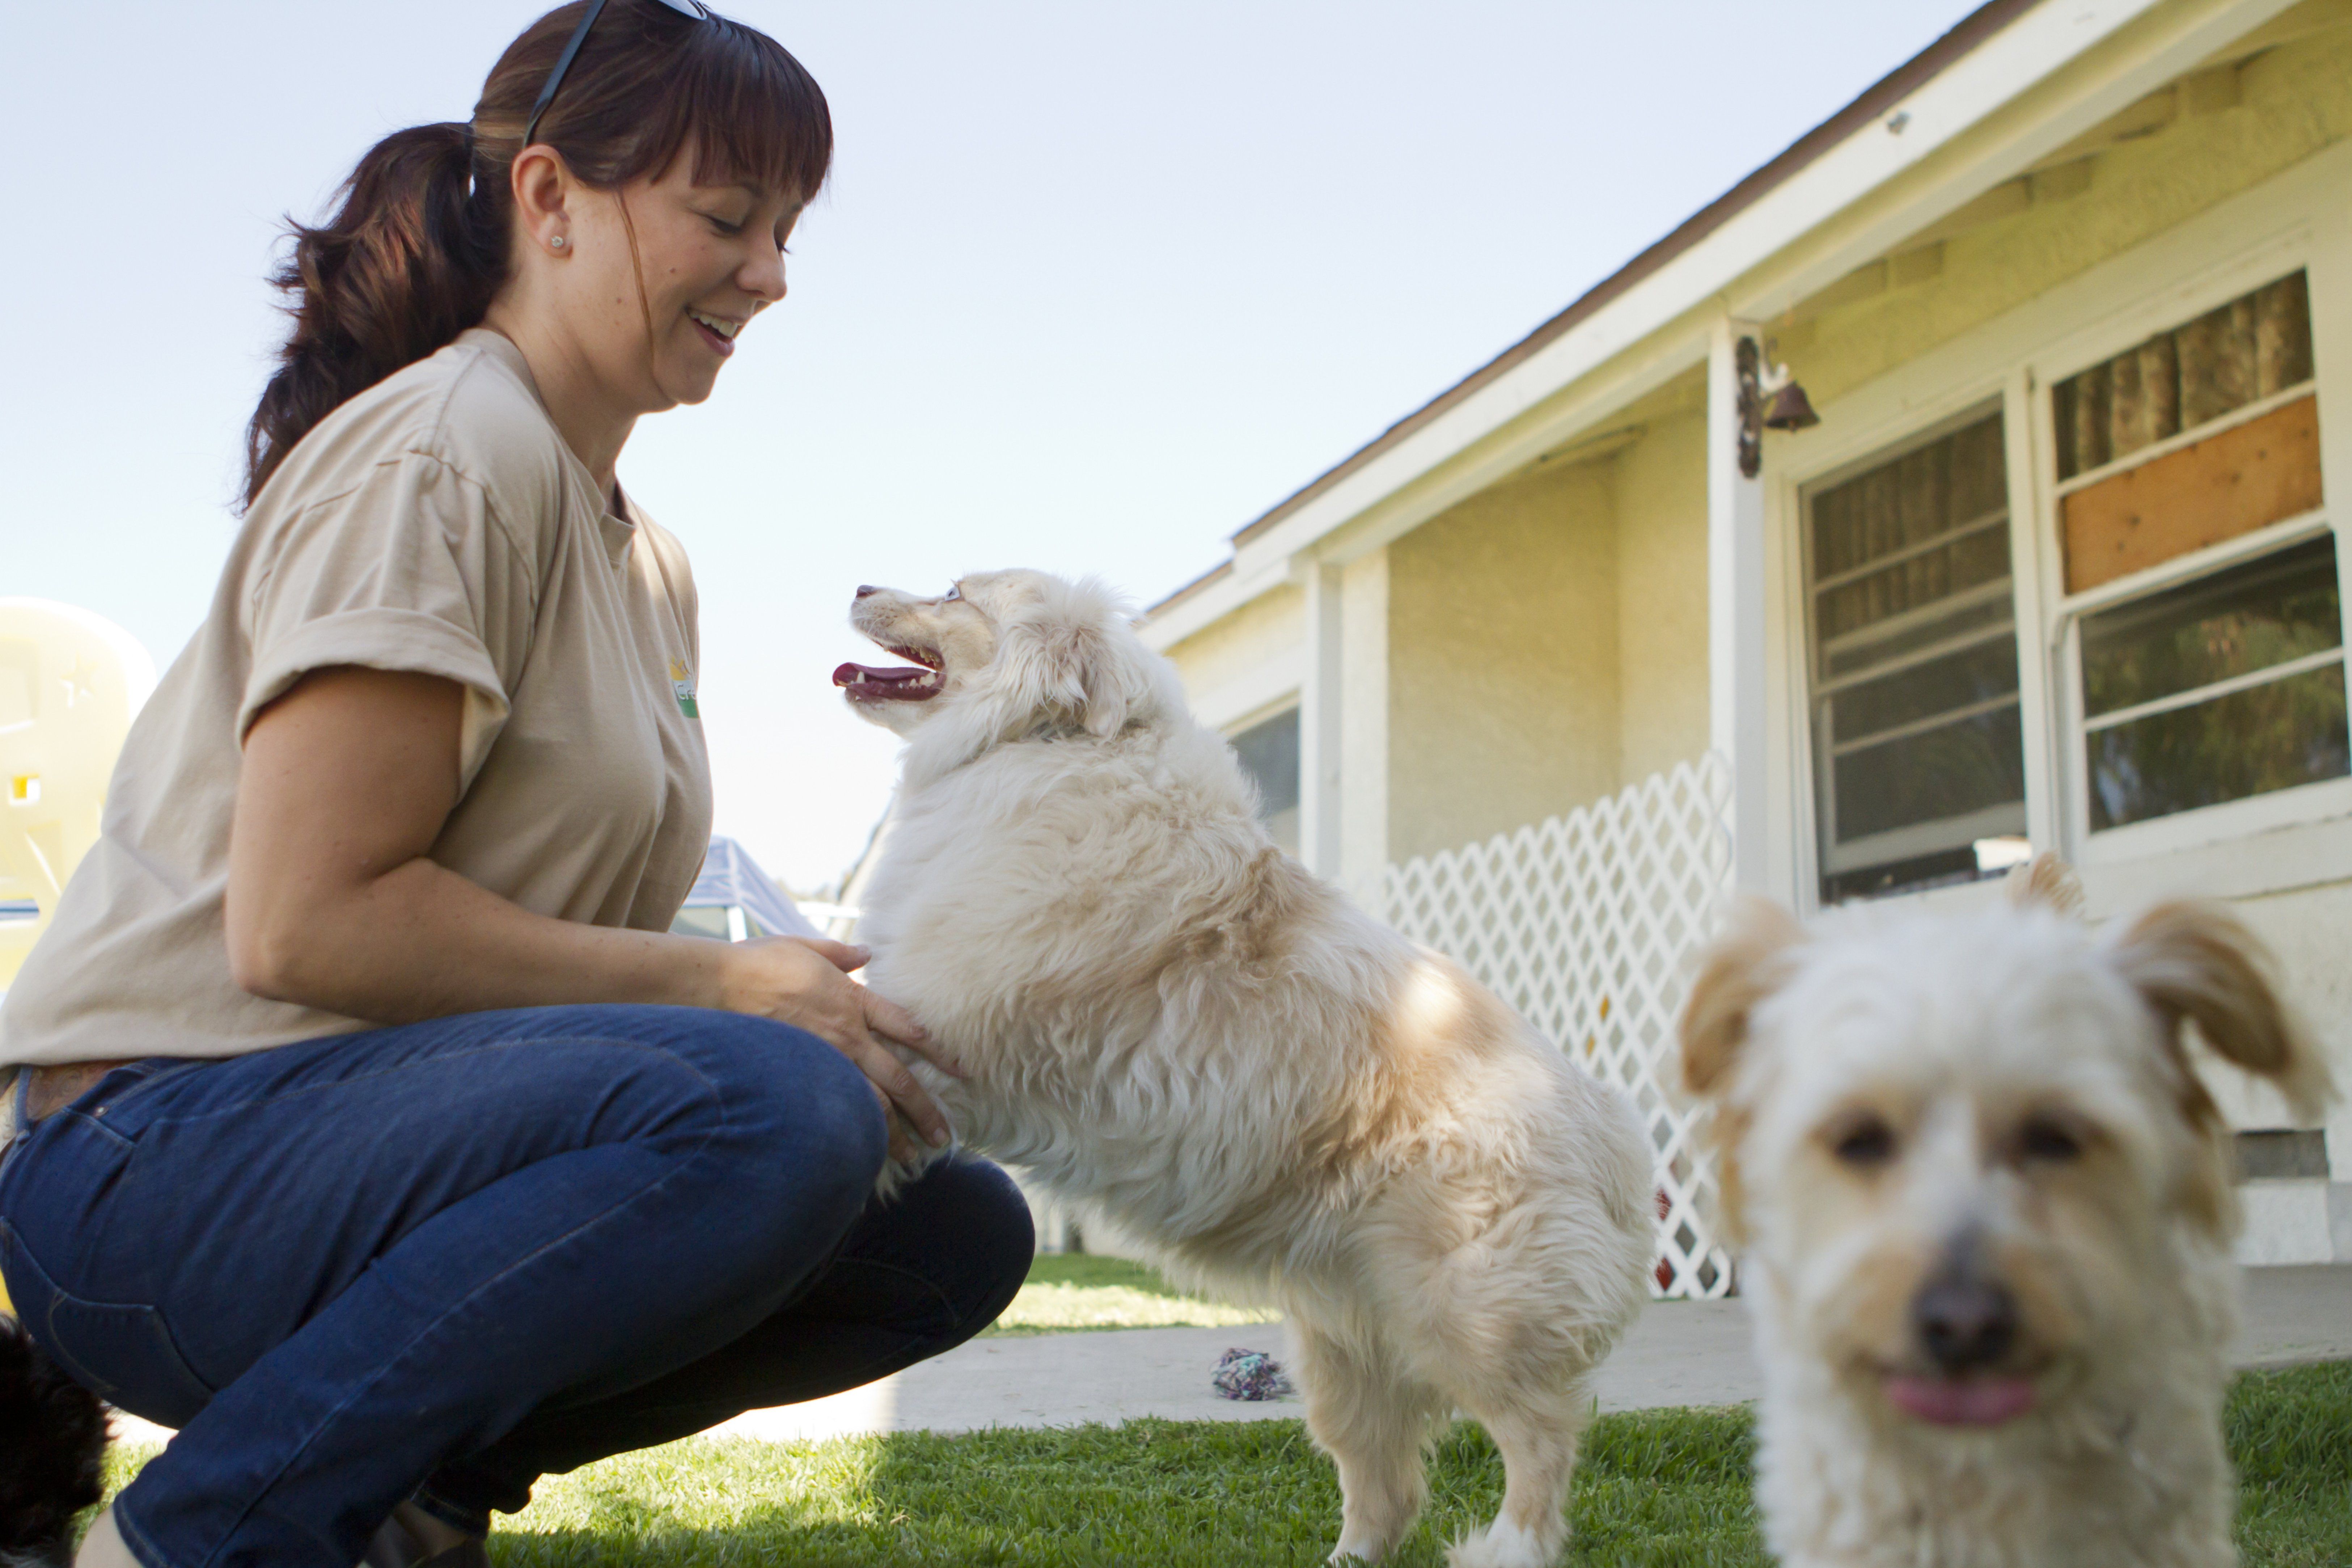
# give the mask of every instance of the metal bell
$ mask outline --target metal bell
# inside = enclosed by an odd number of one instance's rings
[[[1818,425],[1821,421],[1801,384],[1791,379],[1773,393],[1762,419],[1764,427],[1777,430],[1792,431]]]

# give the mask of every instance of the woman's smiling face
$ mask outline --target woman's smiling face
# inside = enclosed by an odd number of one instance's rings
[[[692,178],[696,157],[689,144],[662,174],[606,195],[575,187],[570,195],[566,260],[552,268],[562,314],[570,320],[574,350],[605,394],[634,414],[705,400],[752,317],[786,295],[784,248],[803,205],[799,193],[779,193],[751,183],[696,184]]]

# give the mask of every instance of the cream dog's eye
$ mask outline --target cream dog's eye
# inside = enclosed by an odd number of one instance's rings
[[[2022,1123],[2018,1135],[2018,1151],[2024,1159],[2056,1163],[2071,1163],[2080,1158],[2084,1152],[2082,1139],[2068,1127],[2051,1118],[2034,1117]]]
[[[960,585],[952,586],[941,597],[941,603],[955,601],[961,599]]]
[[[1841,1163],[1862,1168],[1872,1168],[1886,1163],[1895,1154],[1896,1140],[1894,1130],[1882,1119],[1874,1115],[1857,1119],[1833,1132],[1831,1142],[1832,1152]]]

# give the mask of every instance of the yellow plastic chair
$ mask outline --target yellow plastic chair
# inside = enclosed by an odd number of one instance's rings
[[[145,650],[128,632],[91,612],[48,600],[0,596],[0,988],[5,987],[54,914],[57,899],[79,861],[97,839],[108,782],[132,718],[155,685],[154,665]]]
[[[90,612],[53,601],[0,596],[0,990],[4,990],[54,914],[58,894],[99,834],[107,784],[132,719],[156,683],[152,660],[127,631]],[[4,1288],[0,1289],[0,1313],[12,1310]]]

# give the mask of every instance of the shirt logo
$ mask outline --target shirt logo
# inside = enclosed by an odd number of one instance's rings
[[[673,692],[681,713],[687,718],[697,720],[700,717],[697,701],[695,682],[688,668],[681,661],[673,659],[670,664],[669,670]]]

